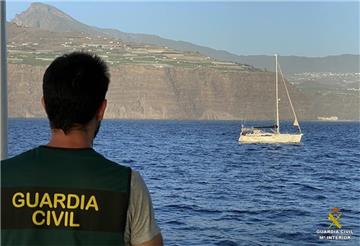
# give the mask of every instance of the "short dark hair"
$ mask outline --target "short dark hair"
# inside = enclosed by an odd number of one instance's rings
[[[106,64],[98,55],[82,52],[73,52],[56,58],[49,66],[46,70],[43,77],[43,93],[45,108],[52,129],[62,129],[66,135],[73,127],[83,127],[93,119],[105,97],[110,80],[110,75]]]

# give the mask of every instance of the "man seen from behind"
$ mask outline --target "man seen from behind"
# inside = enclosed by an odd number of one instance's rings
[[[106,94],[111,79],[106,64],[96,55],[80,52],[74,52],[56,58],[47,69],[43,77],[43,95],[42,102],[49,120],[51,131],[51,137],[48,144],[37,147],[12,158],[1,162],[1,237],[2,245],[128,245],[159,246],[163,245],[161,233],[155,219],[151,199],[147,188],[139,173],[109,160],[91,148],[100,126],[107,105]]]

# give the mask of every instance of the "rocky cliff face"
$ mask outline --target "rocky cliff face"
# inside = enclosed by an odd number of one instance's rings
[[[10,116],[21,117],[41,117],[45,116],[40,105],[42,75],[46,67],[56,56],[76,50],[82,50],[97,53],[111,66],[112,82],[108,96],[109,102],[107,117],[115,118],[160,119],[273,119],[275,112],[274,74],[239,62],[226,62],[215,59],[227,60],[222,55],[207,48],[170,40],[158,43],[148,35],[123,33],[119,31],[92,27],[79,22],[63,12],[49,5],[34,3],[24,12],[16,16],[8,26],[9,98]],[[319,116],[336,116],[340,119],[359,119],[359,111],[358,82],[352,87],[329,89],[318,89],[312,80],[308,83],[298,84],[296,88],[288,85],[297,111],[301,119],[315,119]],[[280,85],[281,96],[280,107],[281,119],[289,118],[290,112],[284,90]],[[341,60],[325,64],[332,64],[345,63]],[[349,80],[340,79],[348,86]],[[321,59],[312,65],[323,63]],[[307,58],[305,64],[311,64]],[[337,60],[335,56],[329,61]]]
[[[261,72],[225,73],[216,70],[206,69],[166,68],[159,69],[151,67],[126,65],[112,70],[112,84],[108,97],[113,101],[109,109],[109,115],[114,114],[126,118],[184,119],[272,119],[274,115],[274,88],[274,74]],[[300,99],[301,95],[295,90],[291,90],[296,96],[297,103],[304,113],[309,106],[306,102]],[[289,117],[288,110],[282,107],[283,117]],[[285,94],[281,94],[285,105]]]
[[[94,52],[104,58],[110,66],[112,76],[110,88],[108,95],[109,105],[106,116],[110,118],[155,119],[274,119],[274,74],[267,72],[242,64],[225,62],[221,62],[197,53],[183,53],[166,48],[145,45],[137,46],[126,44],[117,39],[111,39],[100,36],[91,36],[76,32],[60,33],[47,31],[37,28],[29,28],[10,24],[8,28],[9,41],[8,45],[9,79],[9,112],[11,117],[45,117],[44,111],[40,105],[42,77],[46,67],[56,56],[75,50],[85,50]],[[300,114],[307,118],[312,118],[310,107],[299,90],[291,87],[291,91],[294,96],[294,101]],[[281,106],[283,118],[287,118],[289,111]]]
[[[116,67],[111,67],[111,83],[108,95],[109,106],[105,116],[109,118],[144,119],[263,119],[274,119],[274,74],[262,72],[223,72],[213,69],[197,69],[174,67],[167,67],[161,68],[152,66],[136,65],[123,65]],[[42,78],[45,67],[27,65],[9,64],[9,112],[11,117],[41,117],[45,115],[40,103]],[[291,87],[290,89],[301,118],[312,118],[310,106],[301,93]],[[282,118],[289,118],[289,112],[285,94],[281,92],[281,110]]]

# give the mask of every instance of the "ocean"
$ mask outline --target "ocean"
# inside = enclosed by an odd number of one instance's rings
[[[133,168],[141,173],[151,193],[157,220],[161,228],[166,245],[218,245],[223,246],[244,245],[332,245],[336,239],[336,245],[360,245],[360,124],[353,122],[302,122],[303,138],[302,143],[297,145],[243,145],[238,143],[241,121],[155,121],[105,120],[93,147],[108,158]],[[9,119],[9,155],[13,156],[26,150],[46,143],[49,135],[47,120]],[[336,228],[328,218],[329,213],[337,217],[341,212],[341,217],[337,220],[342,226],[341,230]],[[338,208],[339,212],[335,213],[332,208]],[[326,231],[330,227],[333,232]]]

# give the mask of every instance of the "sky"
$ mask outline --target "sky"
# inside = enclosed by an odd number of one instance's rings
[[[272,55],[276,53],[283,55],[309,56],[313,57],[343,54],[359,54],[359,1],[354,2],[334,1],[306,2],[302,1],[254,2],[235,1],[223,2],[206,1],[178,2],[174,1],[160,2],[145,1],[128,2],[114,1],[110,2],[100,1],[87,2],[83,1],[42,1],[58,8],[83,23],[94,26],[118,29],[125,32],[155,34],[165,38],[184,41],[226,51],[240,55]],[[11,20],[14,16],[28,8],[31,2],[13,1],[7,1],[7,19]]]

